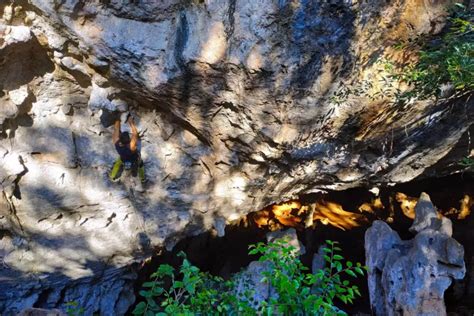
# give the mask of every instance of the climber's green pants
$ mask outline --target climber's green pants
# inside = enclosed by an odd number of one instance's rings
[[[137,177],[137,172],[140,180],[140,181],[145,182],[146,178],[145,177],[145,171],[143,162],[140,157],[136,162],[132,163],[132,175]],[[116,181],[121,176],[123,169],[123,162],[120,157],[115,161],[112,170],[109,176],[112,181]]]

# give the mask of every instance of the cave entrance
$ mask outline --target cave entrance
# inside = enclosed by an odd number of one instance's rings
[[[141,289],[141,285],[160,264],[167,263],[177,267],[182,261],[176,254],[181,251],[185,252],[189,260],[203,271],[226,278],[239,271],[259,257],[248,255],[248,245],[266,240],[266,234],[273,230],[288,228],[283,222],[296,228],[299,241],[305,246],[306,252],[302,257],[303,263],[310,268],[313,256],[326,239],[340,242],[345,259],[355,262],[365,262],[364,233],[374,219],[384,220],[404,239],[410,239],[415,236],[407,229],[411,226],[410,209],[416,202],[416,198],[423,192],[429,193],[433,203],[443,215],[450,218],[453,223],[453,237],[465,247],[466,277],[461,281],[455,281],[445,293],[445,300],[448,312],[461,313],[474,311],[474,282],[472,278],[472,264],[474,256],[474,246],[471,242],[474,238],[473,222],[474,218],[471,213],[460,215],[463,207],[473,210],[474,178],[466,173],[435,179],[429,179],[392,186],[373,188],[359,188],[300,196],[295,205],[288,201],[290,211],[283,220],[271,212],[273,206],[259,212],[251,213],[226,227],[224,237],[218,237],[214,231],[181,240],[172,251],[162,251],[160,255],[154,256],[141,268],[136,285],[136,294]],[[363,221],[358,217],[357,225],[348,228],[340,227],[348,223],[338,224],[337,218],[327,221],[316,216],[312,227],[304,227],[305,219],[289,220],[293,216],[298,216],[297,206],[301,209],[304,205],[319,205],[327,206],[331,203],[338,204],[337,208],[353,214],[363,215]],[[371,314],[366,278],[359,278],[353,283],[359,286],[362,296],[356,299],[354,304],[340,306],[350,314]],[[374,207],[372,212],[365,210],[363,204]],[[267,225],[262,225],[262,218],[266,220]]]

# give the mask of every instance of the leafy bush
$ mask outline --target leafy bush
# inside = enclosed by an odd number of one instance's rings
[[[159,266],[158,270],[151,275],[152,280],[143,284],[144,289],[138,293],[146,300],[138,304],[133,311],[133,315],[184,315],[199,314],[206,315],[226,312],[233,306],[232,297],[228,294],[233,282],[226,282],[221,278],[202,272],[196,267],[192,265],[185,257],[184,253],[178,254],[184,259],[179,270],[180,279],[175,278],[175,269],[166,263]],[[170,287],[165,287],[165,281],[170,283]]]
[[[263,314],[270,315],[274,314],[293,315],[347,315],[342,311],[336,308],[334,304],[337,298],[345,303],[352,303],[354,298],[360,295],[358,287],[343,279],[344,274],[355,278],[357,274],[364,275],[363,266],[358,262],[355,266],[349,260],[343,264],[344,259],[340,254],[341,250],[334,241],[327,241],[324,258],[328,266],[314,274],[305,271],[309,270],[300,261],[294,247],[285,240],[280,239],[272,243],[251,245],[249,254],[261,254],[259,261],[269,263],[269,269],[263,273],[263,281],[269,283],[275,291],[276,295],[261,303],[258,311],[252,308],[248,299],[241,299],[237,298],[235,287],[237,274],[229,282],[201,271],[190,263],[182,253],[183,262],[178,272],[171,265],[162,264],[152,276],[152,280],[143,284],[144,290],[139,293],[146,300],[136,305],[133,315],[206,315],[229,314],[250,315]],[[254,293],[246,293],[248,298]]]
[[[383,66],[383,70],[360,82],[341,84],[340,88],[334,92],[329,101],[336,106],[346,103],[351,96],[363,96],[372,100],[391,98],[394,102],[403,104],[418,99],[426,99],[431,97],[444,98],[452,96],[457,97],[471,92],[474,88],[474,17],[473,12],[461,4],[456,3],[451,10],[452,11],[444,31],[431,37],[421,37],[398,43],[393,46],[396,50],[417,51],[417,62],[406,64],[400,64],[382,57],[376,62]],[[409,85],[408,91],[401,89],[401,81]]]
[[[326,240],[328,247],[324,248],[324,258],[328,266],[314,274],[306,273],[308,269],[301,263],[293,246],[289,246],[285,240],[278,240],[273,243],[266,245],[261,243],[251,246],[252,250],[248,254],[263,254],[258,261],[267,261],[271,263],[271,270],[264,272],[264,280],[269,281],[279,296],[270,299],[263,310],[263,314],[271,314],[275,311],[285,315],[305,315],[309,314],[324,315],[347,315],[342,311],[336,308],[334,302],[336,298],[345,303],[352,303],[356,295],[361,296],[357,286],[350,286],[350,282],[341,278],[346,274],[356,278],[356,274],[364,275],[363,266],[358,262],[355,267],[349,260],[344,268],[343,262],[344,258],[340,254],[341,248],[337,247],[337,242]]]

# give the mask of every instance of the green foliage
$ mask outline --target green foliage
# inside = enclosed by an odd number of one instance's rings
[[[226,282],[221,278],[202,272],[196,267],[192,265],[185,257],[184,253],[178,254],[184,259],[178,272],[172,266],[165,264],[160,265],[157,271],[151,275],[152,281],[143,283],[144,289],[138,293],[146,300],[137,305],[133,311],[133,315],[185,315],[200,314],[205,315],[226,312],[232,304],[228,291],[232,284]],[[172,284],[168,287],[165,287],[165,280]],[[180,277],[176,278],[176,271]]]
[[[342,249],[337,246],[337,242],[326,240],[328,247],[324,248],[324,256],[327,266],[314,274],[305,272],[307,268],[301,263],[293,246],[289,246],[285,240],[278,240],[273,243],[266,245],[262,243],[251,246],[250,254],[263,254],[258,261],[267,261],[271,263],[271,269],[264,273],[265,278],[276,290],[279,298],[272,298],[264,308],[263,314],[271,314],[273,310],[285,315],[346,315],[343,311],[336,308],[334,304],[336,298],[345,303],[352,303],[356,296],[360,296],[359,288],[355,285],[351,286],[349,281],[343,279],[344,274],[355,278],[359,274],[363,276],[365,267],[358,263],[354,266],[352,262],[348,261],[343,265],[344,259],[340,253]]]
[[[65,304],[67,308],[66,309],[66,314],[69,316],[80,316],[84,315],[84,309],[81,307],[79,305],[77,301],[70,301],[72,302],[68,302]]]
[[[442,93],[441,87],[445,85],[451,85],[455,92],[460,93],[474,89],[474,28],[472,12],[463,5],[458,3],[454,6],[452,16],[448,20],[448,31],[440,38],[436,38],[425,44],[419,54],[419,61],[414,65],[405,67],[399,75],[399,79],[403,80],[414,87],[409,96],[415,96],[421,98],[427,98],[433,96],[440,97]]]
[[[227,282],[222,279],[200,271],[194,266],[181,254],[183,261],[179,271],[166,264],[161,265],[156,272],[152,274],[152,280],[143,284],[144,290],[139,293],[146,300],[136,305],[133,315],[211,315],[234,314],[243,315],[272,314],[295,315],[347,315],[333,305],[337,299],[345,303],[352,303],[355,297],[360,295],[358,288],[342,277],[346,276],[355,277],[359,274],[364,276],[364,267],[359,263],[354,265],[351,261],[344,262],[336,242],[328,241],[324,257],[328,266],[314,274],[308,273],[306,268],[299,259],[294,247],[288,244],[287,240],[278,240],[272,243],[266,244],[260,243],[250,246],[249,254],[261,254],[259,261],[269,263],[269,269],[263,273],[264,277],[263,281],[268,282],[277,294],[261,304],[258,311],[253,309],[249,303],[253,294],[252,290],[246,292],[244,298],[238,298],[235,292],[236,276]]]
[[[472,157],[464,157],[460,162],[459,160],[459,164],[462,168],[463,167],[467,169],[471,169],[474,170],[474,158]]]
[[[474,87],[474,19],[473,12],[458,2],[453,8],[444,32],[429,38],[420,37],[393,45],[394,50],[409,51],[418,50],[418,61],[410,64],[400,65],[384,58],[377,61],[383,68],[360,82],[354,82],[343,84],[330,98],[330,102],[335,105],[345,104],[351,96],[362,96],[374,100],[387,98],[391,99],[396,103],[401,103],[405,104],[417,99],[426,99],[432,97],[441,98],[453,95],[459,96],[472,91]],[[408,84],[408,90],[404,87],[401,83]]]

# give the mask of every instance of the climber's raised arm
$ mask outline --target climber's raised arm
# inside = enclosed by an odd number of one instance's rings
[[[134,152],[137,150],[138,136],[138,131],[135,124],[132,116],[129,116],[128,121],[131,131],[130,149],[133,153]]]
[[[116,120],[114,124],[114,130],[112,136],[112,140],[114,145],[116,144],[119,139],[120,135],[120,120]]]

